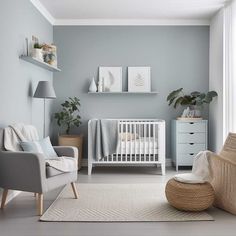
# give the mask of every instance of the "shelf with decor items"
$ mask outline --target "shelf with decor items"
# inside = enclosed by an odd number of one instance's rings
[[[20,58],[21,59],[28,62],[43,68],[53,72],[58,72],[62,71],[60,69],[45,62],[39,60],[33,57],[24,55],[21,55]]]
[[[207,150],[207,136],[208,138],[207,128],[208,120],[189,120],[182,121],[184,120],[172,120],[171,127],[171,146],[173,162],[176,168],[176,171],[178,171],[179,166],[192,166],[194,157],[198,152],[202,151]]]
[[[96,95],[103,94],[136,94],[151,95],[155,95],[159,93],[157,91],[145,92],[133,92],[123,91],[121,92],[88,92],[88,94],[98,94]]]

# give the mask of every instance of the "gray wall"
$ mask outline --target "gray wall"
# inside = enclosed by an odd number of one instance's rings
[[[222,9],[212,18],[210,28],[210,71],[209,86],[211,90],[216,90],[218,94],[218,98],[214,100],[210,106],[209,113],[210,136],[209,145],[211,150],[217,152],[221,150],[224,141],[223,122],[223,89],[224,85],[223,80],[223,62],[224,58],[223,53],[223,48],[224,44],[223,41],[224,19],[224,10]]]
[[[73,133],[83,133],[87,136],[87,121],[92,118],[161,118],[166,120],[167,128],[167,157],[170,157],[170,121],[181,113],[182,109],[175,110],[167,105],[166,98],[169,92],[180,87],[184,87],[187,93],[194,90],[207,91],[209,87],[209,26],[54,26],[54,41],[58,47],[58,58],[62,72],[54,75],[54,83],[56,92],[58,96],[56,103],[53,109],[57,112],[60,103],[70,96],[78,96],[81,100],[82,105],[81,110],[81,115],[83,119],[83,124],[79,129],[75,129]],[[123,66],[123,88],[127,89],[127,66],[146,66],[151,66],[152,89],[158,91],[159,95],[91,95],[87,94],[90,79],[93,75],[97,79],[99,66]],[[205,118],[208,118],[208,109],[204,113]],[[54,134],[58,132],[56,125]]]
[[[3,127],[9,124],[17,122],[21,122],[35,125],[42,136],[43,124],[43,101],[40,99],[33,99],[32,94],[36,87],[39,80],[48,80],[52,81],[53,77],[52,73],[46,70],[26,62],[19,59],[19,55],[25,52],[25,39],[27,36],[30,40],[32,35],[36,36],[43,42],[51,43],[53,40],[53,28],[43,16],[36,9],[29,0],[22,0],[18,1],[12,0],[1,1],[0,14],[0,27],[1,31],[0,42],[0,79],[1,83],[0,88],[0,99],[1,103],[0,122],[0,126]],[[49,104],[47,111],[47,123],[49,127],[50,108],[51,102]]]

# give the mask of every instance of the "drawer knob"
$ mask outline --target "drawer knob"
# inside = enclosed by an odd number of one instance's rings
[[[191,132],[188,134],[192,135],[195,133]]]
[[[188,154],[191,155],[191,156],[195,154],[193,153]]]
[[[189,143],[190,145],[194,145],[194,143]]]
[[[194,124],[194,122],[189,122],[189,124]]]

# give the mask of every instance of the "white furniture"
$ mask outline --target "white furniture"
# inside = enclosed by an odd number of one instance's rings
[[[172,120],[171,129],[171,151],[173,162],[176,167],[177,172],[179,166],[192,166],[193,162],[193,157],[200,151],[207,150],[207,120],[192,121],[188,121]]]
[[[123,164],[132,165],[136,164],[141,165],[145,165],[150,164],[161,165],[162,175],[166,174],[165,173],[165,121],[156,119],[117,119],[118,123],[118,128],[119,136],[118,145],[116,153],[106,156],[101,159],[93,158],[92,153],[92,149],[90,141],[92,136],[92,132],[90,127],[91,119],[88,123],[88,174],[91,175],[92,167],[98,165],[125,165]]]

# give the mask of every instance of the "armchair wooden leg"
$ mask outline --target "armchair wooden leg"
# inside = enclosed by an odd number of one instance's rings
[[[40,217],[43,213],[43,194],[41,193],[36,194],[38,195],[37,203],[38,215],[40,215]]]
[[[8,193],[8,189],[4,189],[2,196],[1,207],[1,209],[4,209],[7,197]]]
[[[78,199],[79,197],[75,183],[72,182],[71,184],[75,198]]]

